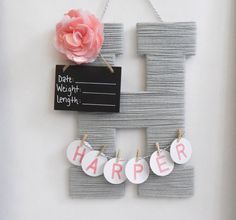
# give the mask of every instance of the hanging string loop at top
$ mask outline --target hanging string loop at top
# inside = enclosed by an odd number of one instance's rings
[[[158,10],[156,9],[151,0],[146,0],[144,1],[148,1],[148,2],[156,16],[159,22],[163,22],[163,21],[160,15],[159,14]],[[100,19],[103,20],[104,16],[105,15],[108,8],[110,4],[111,0],[106,0],[102,13]]]

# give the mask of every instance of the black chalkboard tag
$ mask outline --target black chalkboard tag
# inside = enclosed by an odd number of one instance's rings
[[[89,66],[71,65],[63,72],[64,65],[56,65],[55,92],[54,109],[57,110],[83,111],[92,112],[119,112],[120,106],[120,98],[121,76],[121,67],[112,67],[115,73],[111,73],[107,67],[95,66]]]

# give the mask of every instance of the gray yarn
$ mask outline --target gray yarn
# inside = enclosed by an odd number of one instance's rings
[[[139,185],[138,190],[138,195],[141,197],[163,198],[185,198],[190,197],[193,195],[194,175],[194,169],[188,166],[189,167],[185,166],[182,167],[178,165],[176,165],[173,171],[170,175],[163,177],[156,176],[155,174],[151,173],[148,179],[148,183]]]
[[[109,195],[109,198],[120,198],[120,196],[124,194],[124,183],[119,185],[114,185],[107,182],[103,176],[96,177],[90,177],[85,174],[82,170],[77,168],[78,167],[70,167],[69,170],[69,185],[70,183],[69,195],[73,198],[107,198],[107,195]],[[94,181],[91,181],[91,178],[93,178]]]
[[[109,54],[113,54],[117,55],[122,54],[123,50],[123,49],[124,34],[123,36],[124,31],[123,24],[106,23],[105,25],[104,23],[104,37],[105,41],[104,41],[101,53],[104,54],[108,53]]]
[[[158,141],[162,147],[168,146],[176,136],[176,129],[184,127],[184,66],[185,56],[193,55],[195,51],[195,24],[191,22],[186,23],[153,23],[137,24],[138,54],[146,55],[147,69],[147,80],[146,85],[147,91],[136,93],[121,93],[120,113],[79,113],[79,123],[78,138],[85,133],[89,133],[89,141],[95,149],[99,149],[102,144],[106,144],[108,147],[105,152],[109,156],[115,156],[115,132],[117,128],[146,128],[147,138],[147,154],[152,153],[155,149],[154,143]],[[193,193],[193,168],[190,166],[181,166],[177,167],[168,177],[158,177],[152,174],[145,183],[138,186],[138,194],[143,197],[177,197],[182,198],[191,196]],[[110,198],[119,197],[124,194],[124,184],[110,188],[110,184],[105,181],[104,177],[95,178],[86,176],[80,168],[74,167],[70,169],[70,195],[74,198]],[[120,24],[107,24],[104,26],[110,30],[105,32],[105,41],[103,51],[110,60],[114,61],[115,55],[120,54],[122,49],[123,30]],[[86,178],[86,184],[82,184],[83,179]],[[102,60],[97,60],[97,65]],[[113,45],[117,45],[117,50]]]
[[[173,55],[176,54],[180,54],[184,56],[190,56],[195,54],[195,48],[196,26],[194,22],[178,22],[174,23],[137,23],[137,28],[138,54],[167,54]]]

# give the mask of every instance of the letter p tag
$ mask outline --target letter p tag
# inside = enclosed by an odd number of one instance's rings
[[[149,171],[149,166],[145,159],[140,159],[136,161],[136,158],[133,158],[129,160],[126,166],[125,171],[127,177],[130,182],[134,184],[140,184],[144,182],[148,179],[150,170]]]

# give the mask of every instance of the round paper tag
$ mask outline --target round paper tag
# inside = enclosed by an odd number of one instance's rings
[[[127,163],[123,160],[119,160],[116,158],[112,158],[105,164],[104,169],[104,176],[106,180],[110,183],[115,184],[119,184],[123,183],[126,179],[125,170],[125,163]]]
[[[84,143],[82,146],[82,141],[80,140],[76,140],[72,142],[71,142],[68,147],[66,153],[68,161],[74,165],[79,166],[81,166],[81,163],[86,153],[87,154],[90,150],[91,152],[92,148],[88,142],[84,141]]]
[[[98,157],[99,151],[91,151],[85,155],[82,161],[82,168],[85,173],[90,176],[94,177],[102,175],[103,173],[104,166],[107,161],[107,159],[104,154],[101,153]]]
[[[145,159],[140,159],[137,161],[136,162],[136,158],[131,158],[126,165],[125,169],[125,173],[129,181],[134,184],[140,184],[144,182],[148,179],[150,170],[148,164]]]
[[[190,143],[187,139],[183,138],[179,139],[181,140],[176,139],[172,142],[170,150],[170,154],[173,161],[178,164],[184,164],[189,161],[190,157],[191,159],[192,152],[192,148]]]
[[[156,150],[151,156],[150,159],[150,165],[151,169],[156,175],[161,176],[166,176],[170,174],[173,170],[174,168],[174,164],[173,160],[172,160],[169,152],[165,150],[160,150],[159,156]]]

